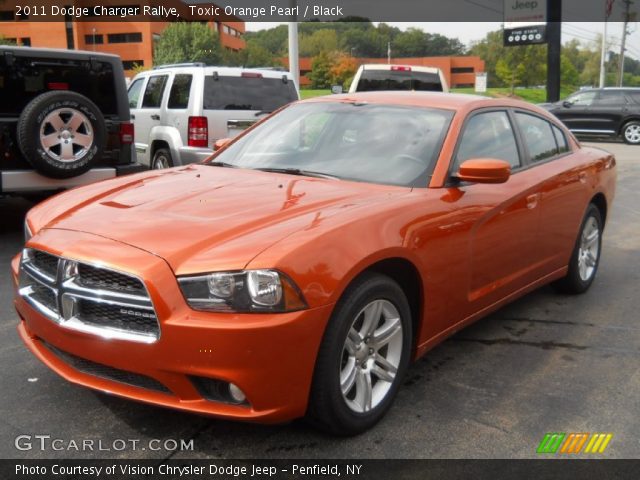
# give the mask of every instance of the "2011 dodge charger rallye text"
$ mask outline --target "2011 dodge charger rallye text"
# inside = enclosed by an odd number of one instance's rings
[[[615,158],[603,151],[581,146],[557,119],[536,106],[512,100],[417,92],[369,92],[318,98],[288,105],[229,142],[218,142],[219,150],[204,163],[133,175],[77,188],[34,207],[25,219],[26,246],[12,261],[20,335],[30,350],[49,367],[71,382],[136,400],[220,417],[275,423],[306,415],[318,427],[339,434],[354,434],[373,426],[390,407],[409,363],[459,329],[527,292],[551,281],[561,292],[584,293],[595,278],[600,257],[602,234],[615,191]]]

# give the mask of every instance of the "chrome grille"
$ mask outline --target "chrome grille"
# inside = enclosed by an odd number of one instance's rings
[[[20,281],[20,295],[33,307],[41,313],[62,326],[72,329],[105,337],[149,343],[156,341],[160,335],[159,323],[150,297],[142,281],[131,275],[96,266],[59,257],[35,249],[25,249],[22,254]]]

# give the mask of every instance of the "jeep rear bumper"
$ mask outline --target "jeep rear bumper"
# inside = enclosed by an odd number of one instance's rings
[[[145,166],[136,163],[134,164],[123,165],[107,168],[96,168],[76,177],[65,179],[55,179],[44,176],[33,170],[18,170],[4,171],[0,172],[0,193],[27,193],[62,190],[74,187],[129,174],[136,173],[146,170]]]

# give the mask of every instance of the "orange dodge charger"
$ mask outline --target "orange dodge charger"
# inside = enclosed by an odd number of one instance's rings
[[[26,247],[12,262],[19,335],[36,357],[71,382],[135,400],[219,417],[278,423],[305,415],[320,428],[339,434],[356,434],[374,425],[390,407],[409,363],[455,332],[518,297],[549,282],[565,293],[584,293],[594,280],[600,260],[602,232],[613,200],[616,178],[615,159],[605,151],[582,147],[556,118],[530,103],[442,93],[374,92],[331,96],[290,104],[230,142],[217,142],[219,149],[207,162],[109,180],[63,193],[31,209],[25,221]]]

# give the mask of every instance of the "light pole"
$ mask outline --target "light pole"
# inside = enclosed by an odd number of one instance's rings
[[[96,29],[94,26],[92,29],[92,42],[93,50],[95,53],[96,49]]]

